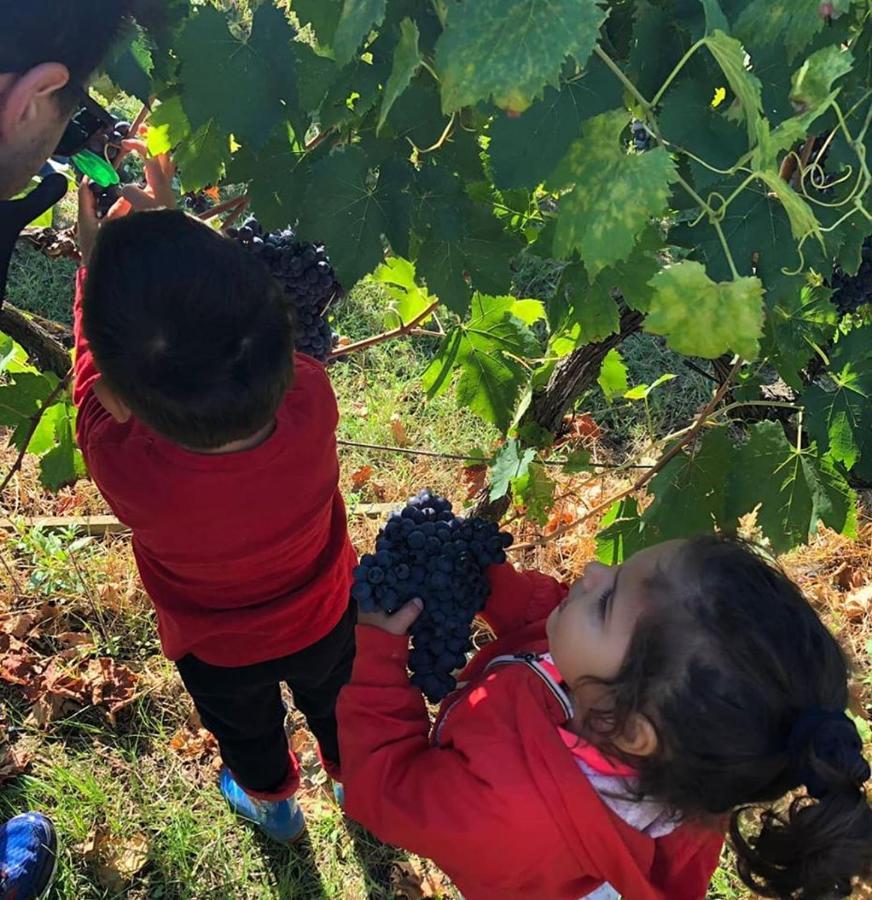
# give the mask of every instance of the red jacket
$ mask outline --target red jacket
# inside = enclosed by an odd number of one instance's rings
[[[315,643],[333,629],[347,608],[355,554],[348,535],[345,510],[338,486],[339,470],[335,439],[339,410],[324,366],[307,356],[295,355],[295,381],[277,415],[276,429],[266,441],[252,449],[223,456],[191,452],[161,437],[135,418],[119,425],[100,403],[92,389],[99,376],[81,326],[81,301],[86,271],[80,269],[75,306],[76,355],[74,400],[78,408],[77,437],[92,477],[118,518],[133,529],[133,548],[142,580],[155,606],[164,653],[173,660],[190,653],[215,666],[241,666],[289,655]]]
[[[385,841],[432,859],[452,878],[467,900],[577,900],[607,882],[627,900],[699,900],[704,897],[722,847],[722,835],[686,825],[656,840],[622,822],[600,799],[557,732],[565,716],[545,682],[523,665],[505,665],[483,672],[489,660],[498,655],[547,649],[544,627],[547,615],[566,593],[566,588],[540,573],[519,573],[507,565],[491,569],[493,592],[485,615],[499,638],[479,652],[462,675],[468,686],[446,699],[432,731],[421,693],[407,681],[407,639],[370,627],[358,627],[358,649],[351,682],[340,694],[338,716],[347,812]]]

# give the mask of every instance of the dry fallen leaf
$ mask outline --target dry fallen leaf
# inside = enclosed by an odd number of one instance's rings
[[[0,786],[27,771],[33,758],[33,753],[30,749],[19,744],[13,745],[4,740],[0,744]]]
[[[5,633],[0,633],[0,680],[13,684],[29,686],[38,678],[42,663],[40,659],[28,646],[18,639]]]
[[[849,621],[857,621],[861,620],[869,613],[872,606],[872,582],[850,593],[846,598],[842,608],[845,615]]]
[[[408,439],[406,429],[399,415],[395,413],[391,416],[390,423],[391,431],[395,442],[397,446],[404,447],[408,446]]]
[[[373,473],[373,467],[366,465],[360,468],[351,474],[351,479],[352,487],[355,492],[360,491],[363,486],[369,481]]]
[[[488,469],[487,465],[482,463],[463,467],[462,476],[467,489],[467,500],[472,498],[484,489],[486,482]]]
[[[139,678],[133,671],[109,658],[103,657],[98,659],[89,661],[85,675],[86,680],[91,692],[91,702],[95,705],[104,708],[111,724],[115,724],[117,714],[133,703],[137,696],[137,686]]]
[[[105,827],[98,827],[87,839],[83,848],[83,856],[93,869],[97,880],[104,889],[117,893],[123,891],[148,861],[150,845],[146,834],[138,833],[124,837],[112,835]]]
[[[450,882],[442,872],[435,868],[429,871],[425,870],[421,862],[415,859],[408,859],[396,863],[392,866],[390,879],[396,900],[424,900],[424,898],[440,898],[446,896],[450,889]]]

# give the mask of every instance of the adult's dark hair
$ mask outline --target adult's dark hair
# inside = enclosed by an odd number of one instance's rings
[[[259,260],[232,241],[178,210],[138,213],[105,225],[100,231],[90,265],[83,305],[83,326],[104,381],[143,422],[168,439],[194,450],[209,450],[253,435],[270,422],[280,405],[293,377],[293,332],[290,308],[283,291]]]
[[[582,724],[584,736],[612,755],[622,757],[611,742],[633,712],[645,713],[657,731],[660,746],[652,757],[631,759],[639,774],[638,793],[661,800],[687,818],[723,824],[729,817],[731,840],[742,880],[762,896],[808,899],[850,895],[852,878],[872,872],[872,814],[863,787],[870,774],[855,727],[844,714],[848,699],[848,666],[844,653],[795,584],[751,547],[733,539],[705,536],[687,542],[667,571],[661,569],[646,585],[646,604],[618,676],[606,685],[614,707],[588,710]]]
[[[145,18],[160,14],[159,3],[155,0],[146,6],[138,0],[0,0],[0,73],[23,73],[37,65],[48,62],[63,63],[70,72],[70,88],[81,87],[106,56],[132,15],[139,13]],[[72,96],[72,91],[66,91],[66,96]]]

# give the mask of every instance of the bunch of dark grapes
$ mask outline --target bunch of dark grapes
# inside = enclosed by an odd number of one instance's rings
[[[97,216],[100,220],[106,215],[115,203],[121,196],[121,192],[119,186],[115,185],[104,188],[92,182],[89,187],[96,200],[96,206]]]
[[[294,307],[296,324],[296,345],[298,350],[322,361],[326,360],[338,339],[326,319],[327,310],[333,301],[343,295],[343,290],[336,278],[324,245],[298,241],[292,228],[266,233],[256,218],[249,218],[240,229],[230,228],[227,233],[265,262],[275,278],[282,284]]]
[[[852,276],[846,275],[840,267],[835,268],[830,282],[834,292],[830,300],[842,316],[855,312],[863,306],[872,302],[872,238],[867,238],[862,248],[862,255],[861,264],[856,275]]]
[[[107,134],[106,156],[113,163],[121,151],[121,143],[130,136],[131,124],[125,121],[117,121],[112,130]]]
[[[631,124],[631,130],[634,149],[638,152],[644,152],[651,148],[651,135],[644,123],[638,119],[634,119]]]
[[[378,535],[375,553],[364,555],[354,573],[352,596],[364,612],[379,610],[392,614],[416,596],[423,601],[423,609],[412,628],[412,650],[408,659],[413,681],[431,702],[438,702],[457,687],[453,672],[466,666],[466,653],[472,648],[470,633],[474,616],[483,609],[490,590],[486,574],[488,566],[506,562],[506,548],[512,544],[511,534],[500,532],[497,524],[480,519],[456,517],[449,501],[424,490],[414,497],[402,511],[393,514]]]
[[[186,209],[195,215],[199,216],[208,211],[214,205],[206,193],[202,191],[190,192],[184,195],[184,204]]]

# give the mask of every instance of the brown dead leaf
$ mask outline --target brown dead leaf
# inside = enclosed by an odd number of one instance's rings
[[[845,563],[834,573],[834,581],[842,590],[851,591],[862,587],[866,577],[866,573],[863,566]]]
[[[408,439],[406,429],[399,415],[396,413],[391,416],[390,423],[391,431],[395,442],[397,446],[404,447],[408,446]]]
[[[89,661],[85,675],[91,694],[91,701],[94,705],[103,707],[111,724],[115,725],[117,714],[132,704],[136,698],[139,678],[132,670],[110,658],[103,657],[98,659]]]
[[[849,621],[860,621],[868,614],[872,605],[872,582],[850,593],[845,600],[842,608],[845,615]]]
[[[390,882],[397,900],[424,900],[424,898],[441,898],[447,896],[450,889],[450,883],[444,874],[437,869],[425,870],[424,866],[419,860],[408,859],[394,863],[391,869]]]
[[[9,635],[22,641],[36,625],[38,620],[36,613],[29,611],[27,612],[10,613],[0,617],[0,630]]]
[[[351,474],[351,481],[353,490],[356,492],[360,491],[365,484],[369,481],[373,473],[373,467],[366,465],[360,468]]]
[[[27,771],[33,758],[33,752],[28,748],[18,744],[12,745],[4,740],[0,745],[0,785],[2,785]]]
[[[18,639],[8,634],[0,633],[0,680],[13,684],[28,686],[38,679],[42,663],[41,659],[31,650],[29,646]]]
[[[560,511],[553,510],[545,526],[544,530],[546,534],[552,533],[563,525],[573,522],[575,518],[572,513],[565,509]]]
[[[467,492],[467,499],[471,499],[484,489],[486,482],[488,469],[487,465],[482,463],[463,467],[462,473],[463,481],[466,486]]]
[[[55,638],[59,646],[68,649],[93,645],[93,639],[91,635],[87,633],[66,631],[56,635]]]
[[[593,418],[588,412],[565,417],[564,423],[567,436],[579,438],[586,440],[597,440],[603,435],[603,431]]]
[[[150,844],[147,836],[141,832],[124,837],[113,835],[105,827],[98,827],[88,838],[83,847],[83,856],[93,869],[97,880],[104,889],[117,893],[122,892],[147,863],[150,851]]]
[[[213,735],[203,727],[195,711],[185,724],[175,733],[170,742],[171,749],[183,759],[192,761],[205,762],[218,758],[218,744]]]
[[[81,709],[81,704],[77,701],[52,692],[47,692],[36,700],[31,708],[31,714],[33,721],[38,727],[43,728],[54,722],[67,718]]]

